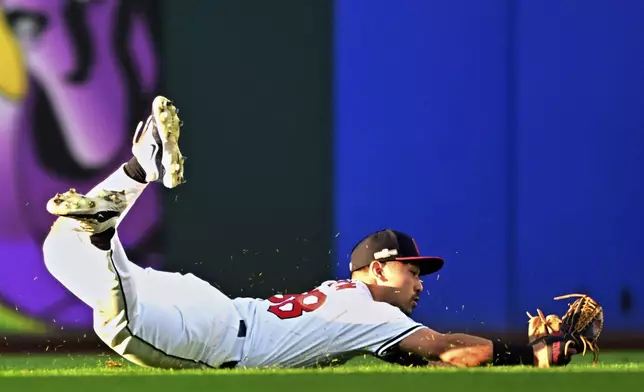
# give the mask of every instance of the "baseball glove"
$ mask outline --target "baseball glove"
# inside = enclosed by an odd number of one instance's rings
[[[573,303],[569,305],[568,309],[562,318],[554,314],[545,316],[541,310],[537,308],[537,315],[533,316],[528,312],[526,312],[529,318],[528,333],[528,339],[531,344],[550,336],[562,336],[572,341],[577,350],[583,349],[583,355],[585,355],[588,349],[593,352],[593,362],[597,364],[599,356],[599,348],[597,342],[600,334],[603,328],[603,309],[596,301],[587,295],[579,294],[571,294],[553,298],[557,300],[577,297]],[[566,354],[567,356],[568,345],[566,345]]]
[[[593,353],[593,363],[597,364],[599,357],[599,348],[597,343],[603,328],[603,320],[604,322],[603,309],[599,303],[587,295],[581,294],[570,294],[553,298],[556,300],[571,298],[577,298],[569,307],[562,319],[562,323],[560,327],[561,332],[572,337],[578,350],[582,347],[584,356],[589,348]]]

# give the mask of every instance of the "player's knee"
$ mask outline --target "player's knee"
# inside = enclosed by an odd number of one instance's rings
[[[61,235],[56,231],[52,228],[52,229],[47,236],[44,241],[42,247],[43,257],[44,263],[49,272],[56,275],[56,271],[61,257],[61,251],[62,247],[61,240]]]
[[[93,321],[93,328],[98,337],[109,347],[122,355],[133,336],[133,332],[137,327],[131,323],[132,317],[136,318],[138,313],[138,301],[134,300],[130,301],[126,304],[121,286],[118,288],[110,290],[104,292],[102,297],[97,301],[98,305],[94,308]]]
[[[127,325],[127,320],[122,320],[125,322],[119,322],[113,318],[105,319],[100,317],[95,320],[93,327],[94,331],[101,341],[103,341],[110,349],[114,350],[117,354],[122,355],[126,353],[129,342],[131,341],[133,337],[130,330]]]
[[[73,248],[79,244],[78,232],[73,231],[73,226],[70,225],[70,219],[58,218],[52,226],[42,245],[43,259],[45,265],[49,272],[57,278],[62,267],[73,253]]]

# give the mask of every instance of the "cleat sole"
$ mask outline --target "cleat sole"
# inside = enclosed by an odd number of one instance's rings
[[[79,217],[84,215],[89,216],[97,214],[100,210],[121,212],[125,209],[127,205],[124,191],[104,191],[95,197],[90,197],[77,193],[73,188],[62,194],[57,194],[47,202],[46,208],[49,213],[59,216],[74,216]]]
[[[162,158],[161,162],[165,170],[162,180],[163,184],[168,188],[173,188],[185,182],[184,175],[184,159],[179,148],[178,143],[182,122],[178,116],[178,109],[174,106],[173,102],[162,96],[157,96],[153,102],[153,113],[159,135],[163,144]]]
[[[101,232],[110,227],[114,227],[121,213],[127,208],[127,204],[125,191],[103,191],[94,197],[90,197],[77,193],[73,188],[62,194],[57,194],[47,202],[46,208],[49,213],[61,217],[73,219],[79,223],[81,231],[92,232]]]

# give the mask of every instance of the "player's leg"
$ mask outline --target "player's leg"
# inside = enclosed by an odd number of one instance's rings
[[[74,294],[94,309],[101,303],[95,296],[102,297],[105,292],[104,287],[98,283],[107,279],[109,285],[114,271],[96,271],[96,263],[84,261],[101,259],[102,268],[106,268],[107,251],[111,249],[111,243],[116,227],[130,209],[149,183],[162,180],[165,186],[171,188],[183,183],[183,158],[178,147],[180,121],[171,102],[163,97],[156,97],[152,104],[152,112],[145,124],[139,123],[135,133],[132,148],[133,158],[84,195],[71,189],[63,194],[58,194],[48,201],[46,208],[51,213],[60,217],[54,224],[44,244],[45,261],[52,274]],[[133,264],[129,267],[135,269],[140,268]]]
[[[142,366],[166,368],[202,368],[207,366],[194,355],[180,356],[183,327],[180,314],[171,308],[172,304],[154,301],[154,292],[168,289],[167,285],[160,287],[150,284],[150,275],[167,273],[140,268],[129,260],[119,240],[114,221],[102,231],[86,232],[84,228],[92,228],[90,222],[81,222],[82,218],[61,217],[55,223],[43,246],[45,262],[49,272],[70,291],[93,309],[95,332],[106,345],[128,360]],[[100,199],[76,194],[73,199],[82,205],[92,201],[100,205]],[[157,329],[158,335],[141,333],[145,329],[150,329],[150,325],[163,327]],[[109,204],[124,203],[119,193],[113,194]],[[151,278],[158,285],[163,284],[162,280]],[[110,212],[118,209],[111,205],[106,211]]]
[[[116,226],[144,189],[148,181],[162,180],[167,187],[173,187],[182,182],[183,164],[174,133],[180,125],[173,108],[170,116],[161,116],[169,106],[165,99],[157,98],[154,104],[155,111],[144,127],[139,126],[133,151],[136,158],[115,172],[84,196],[72,190],[55,196],[47,204],[47,210],[58,217],[43,245],[44,260],[50,273],[75,295],[94,310],[94,328],[99,337],[111,348],[129,360],[140,365],[167,368],[199,368],[206,365],[191,357],[182,358],[160,348],[136,335],[145,320],[164,323],[161,339],[181,332],[180,314],[169,312],[169,306],[156,307],[154,302],[146,307],[141,302],[137,285],[141,281],[147,287],[148,297],[155,286],[148,284],[150,271],[141,268],[129,261],[118,238]],[[154,154],[144,154],[147,143]],[[167,274],[159,271],[151,271],[159,275]],[[153,316],[142,316],[146,311]],[[165,140],[175,144],[164,145]],[[166,348],[173,348],[171,344],[166,344]]]
[[[173,188],[185,182],[184,177],[184,158],[179,148],[178,143],[182,124],[178,116],[178,110],[174,107],[173,103],[164,97],[159,96],[152,102],[152,113],[144,123],[140,121],[134,134],[132,150],[133,157],[118,170],[88,192],[87,196],[93,197],[105,190],[113,190],[124,191],[127,204],[126,210],[122,212],[118,221],[122,220],[133,204],[150,182],[162,182],[166,188]]]

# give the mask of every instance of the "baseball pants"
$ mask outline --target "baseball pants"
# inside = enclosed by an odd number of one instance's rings
[[[107,251],[100,250],[90,242],[89,233],[76,231],[77,222],[69,218],[57,218],[43,245],[44,260],[49,272],[73,294],[93,309],[93,328],[99,338],[114,351],[126,359],[140,366],[179,369],[231,367],[241,359],[245,326],[232,300],[211,285],[191,274],[172,273],[141,267],[129,260],[116,232],[111,241],[111,249]],[[121,168],[88,193],[89,197],[102,189],[117,190],[125,189],[129,206],[120,219],[127,213],[147,184],[137,183],[125,175]]]

